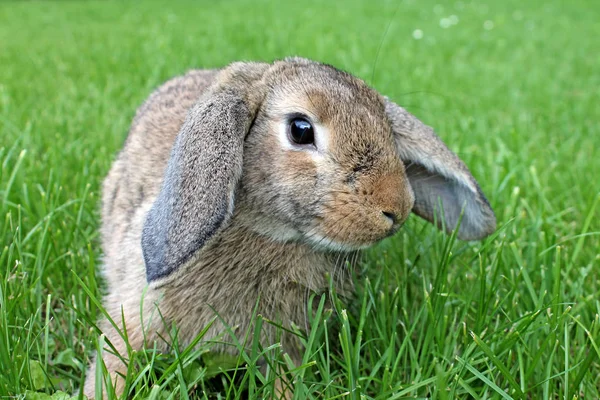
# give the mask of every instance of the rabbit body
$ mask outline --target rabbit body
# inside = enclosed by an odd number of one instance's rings
[[[180,346],[185,346],[218,315],[202,340],[228,340],[224,323],[241,335],[249,331],[253,311],[288,328],[293,324],[306,327],[308,295],[327,291],[331,275],[340,294],[351,294],[352,284],[344,262],[356,251],[394,233],[412,210],[433,221],[433,205],[440,197],[449,203],[458,198],[467,206],[460,233],[466,238],[484,237],[496,227],[492,210],[465,165],[423,124],[353,76],[326,65],[302,59],[289,59],[271,64],[238,62],[222,70],[193,70],[160,86],[138,110],[125,144],[104,182],[102,202],[102,245],[104,252],[104,274],[108,290],[104,300],[105,309],[121,329],[126,328],[130,346],[137,350],[150,342],[162,351],[169,351],[169,330],[176,325]],[[260,340],[269,344],[277,340],[297,364],[304,353],[296,337],[264,323]],[[289,140],[289,123],[298,118],[310,121],[316,135],[313,148]],[[123,391],[127,365],[105,350],[102,357],[119,394]],[[128,353],[119,333],[105,320],[99,327],[122,356]],[[91,363],[83,393],[93,399],[95,391],[95,363]],[[455,205],[446,216],[448,229],[453,229],[462,207]],[[428,189],[424,175],[431,174],[436,186]],[[217,345],[216,351],[232,351],[233,346]],[[418,174],[409,173],[414,163]]]
[[[328,286],[327,273],[334,273],[334,260],[340,267],[349,256],[314,251],[310,246],[299,243],[278,243],[235,222],[237,215],[233,216],[231,224],[203,249],[197,262],[187,266],[191,273],[182,272],[160,287],[147,288],[146,271],[140,243],[142,230],[146,215],[160,191],[167,162],[176,136],[189,110],[218,73],[214,70],[195,70],[169,81],[154,92],[137,113],[125,145],[104,182],[102,204],[102,240],[104,252],[103,275],[107,282],[108,292],[104,299],[104,307],[121,329],[121,314],[126,323],[129,345],[138,350],[146,343],[156,342],[158,350],[169,351],[168,343],[160,339],[168,337],[170,322],[179,329],[178,340],[181,345],[188,343],[218,314],[220,318],[215,321],[204,337],[208,340],[224,333],[225,329],[221,319],[238,332],[246,333],[255,307],[265,318],[293,322],[303,327],[306,323],[306,301],[309,294],[323,292]],[[126,372],[126,365],[116,356],[106,353],[103,358],[117,385],[117,393],[122,389],[122,381],[116,374]],[[109,322],[104,319],[100,326],[107,338],[123,356],[127,354],[125,343]],[[282,345],[295,361],[300,361],[301,350],[293,335],[282,333]],[[86,396],[93,398],[93,388],[96,370],[93,364],[87,375]],[[340,295],[346,293],[353,286],[348,274],[341,274]],[[265,324],[264,335],[271,334],[266,340],[275,339],[274,329]],[[215,349],[232,352],[232,347],[216,345]],[[160,305],[160,317],[156,311],[156,305]]]

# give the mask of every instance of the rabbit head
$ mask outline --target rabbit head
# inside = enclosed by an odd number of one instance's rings
[[[235,63],[219,72],[213,84],[198,100],[183,123],[170,155],[161,190],[147,216],[142,235],[142,244],[148,279],[151,283],[169,276],[197,254],[209,240],[231,223],[240,224],[277,242],[301,242],[318,251],[351,251],[368,246],[396,232],[411,211],[447,230],[455,229],[462,213],[463,217],[458,233],[460,239],[476,239],[485,237],[495,229],[495,216],[477,183],[461,160],[456,157],[430,129],[406,111],[371,88],[358,78],[327,65],[299,58],[292,58],[270,64],[256,63]]]

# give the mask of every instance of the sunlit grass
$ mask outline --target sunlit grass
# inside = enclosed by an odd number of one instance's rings
[[[209,342],[194,348],[177,347],[166,356],[149,350],[132,354],[127,386],[137,398],[261,398],[270,395],[280,364],[295,368],[295,398],[563,399],[600,397],[600,234],[599,127],[600,8],[596,1],[466,2],[404,1],[344,2],[337,5],[315,1],[292,3],[240,0],[224,2],[121,3],[117,2],[3,2],[0,9],[0,397],[76,392],[92,354],[103,347],[94,325],[101,313],[102,280],[97,275],[101,262],[98,234],[99,187],[124,139],[137,105],[163,80],[192,68],[222,66],[235,59],[270,60],[296,54],[330,63],[359,76],[436,128],[441,137],[467,162],[493,204],[500,225],[497,234],[483,242],[465,243],[438,232],[414,217],[396,237],[369,250],[356,274],[357,297],[335,302],[333,309],[320,306],[305,340],[307,349],[302,366],[291,366],[276,344],[268,348],[241,342],[248,349],[233,359],[211,355]],[[256,366],[263,355],[270,366],[265,370]],[[256,327],[268,323],[257,316]]]

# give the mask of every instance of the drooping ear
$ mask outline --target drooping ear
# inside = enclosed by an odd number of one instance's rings
[[[148,283],[170,275],[191,258],[221,228],[225,226],[233,212],[235,190],[242,173],[242,164],[244,140],[264,96],[260,80],[268,64],[236,63],[218,73],[214,83],[198,100],[190,110],[177,136],[167,165],[161,190],[147,215],[142,234],[142,247]]]
[[[386,98],[386,111],[391,123],[400,157],[405,165],[407,175],[415,196],[413,212],[431,222],[438,221],[438,227],[442,227],[442,213],[444,219],[443,224],[448,231],[455,229],[462,211],[463,215],[458,233],[459,238],[465,240],[475,240],[484,238],[494,232],[496,225],[496,219],[488,201],[474,178],[466,166],[441,140],[431,129],[401,107]],[[443,213],[438,212],[440,202],[443,208]]]

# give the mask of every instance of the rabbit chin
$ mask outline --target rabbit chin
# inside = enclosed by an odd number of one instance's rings
[[[303,232],[287,226],[276,226],[268,224],[264,224],[256,221],[248,227],[257,234],[268,237],[276,242],[283,243],[288,243],[293,242],[300,243],[304,243],[319,251],[350,252],[367,248],[375,243],[353,244],[355,243],[343,243],[327,237],[319,232],[315,229],[311,229],[307,232]]]
[[[327,251],[346,252],[350,252],[368,248],[375,243],[356,244],[350,243],[344,243],[336,241],[321,234],[314,232],[304,235],[304,239],[309,245],[313,246],[316,250]]]

